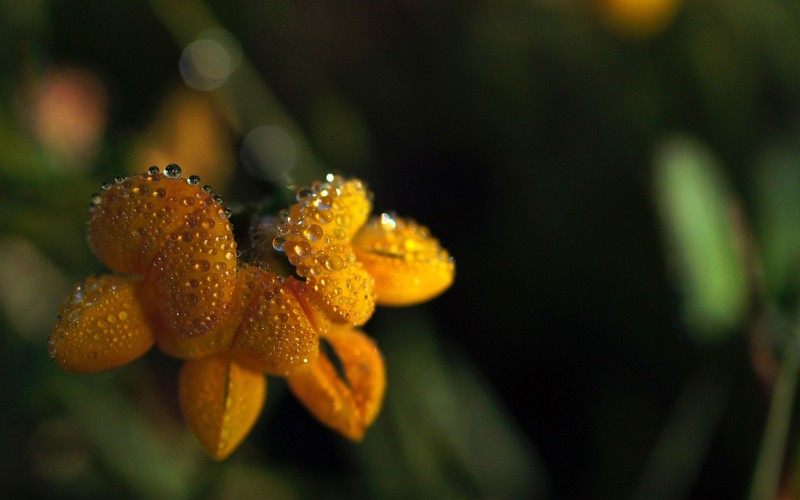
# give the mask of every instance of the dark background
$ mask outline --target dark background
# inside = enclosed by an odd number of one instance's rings
[[[213,1],[207,4],[154,1],[4,2],[0,28],[0,181],[1,360],[0,481],[11,496],[100,497],[108,495],[194,497],[324,497],[643,498],[738,498],[748,490],[769,402],[770,375],[759,375],[750,346],[752,315],[727,328],[721,342],[704,341],[687,321],[655,201],[652,175],[654,154],[675,132],[691,137],[712,152],[757,237],[761,232],[753,183],[766,150],[796,151],[800,92],[800,7],[792,2],[746,0],[663,2],[676,10],[655,23],[614,18],[613,2],[416,1],[372,2]],[[426,224],[457,260],[454,287],[434,301],[414,308],[380,310],[366,328],[384,348],[389,373],[386,409],[362,445],[350,444],[319,425],[272,379],[267,410],[240,451],[221,465],[207,460],[182,424],[174,392],[178,362],[154,351],[126,368],[95,376],[63,374],[47,356],[45,342],[59,303],[74,283],[103,270],[86,243],[84,221],[88,199],[104,179],[176,160],[188,174],[198,170],[233,207],[256,203],[284,184],[255,179],[243,169],[238,151],[250,128],[279,122],[298,142],[298,163],[287,179],[301,185],[331,169],[363,178],[375,193],[375,211],[394,210]],[[182,49],[213,21],[239,40],[245,62],[222,88],[208,93],[187,88],[177,68]],[[85,77],[67,81],[63,142],[41,132],[58,113],[38,110],[51,78],[76,73]],[[679,473],[656,451],[671,422],[696,422],[666,441],[679,444]],[[85,149],[73,147],[71,114],[84,118],[86,105],[99,109],[99,120],[77,120],[97,135]],[[792,436],[786,478],[791,478],[796,445]],[[782,312],[786,295],[764,298]],[[265,105],[264,91],[281,105]]]

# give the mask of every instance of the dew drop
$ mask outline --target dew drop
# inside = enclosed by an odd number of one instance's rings
[[[199,185],[199,184],[201,180],[199,176],[197,175],[192,175],[188,177],[187,182],[192,185]]]
[[[123,182],[124,182],[125,178],[124,176],[118,175],[119,176],[115,176],[114,181],[115,183],[119,184]]]
[[[339,256],[335,255],[331,255],[326,258],[325,263],[325,267],[330,271],[337,271],[343,268],[344,264],[343,260]]]
[[[314,191],[307,187],[303,187],[296,191],[296,198],[297,202],[301,203],[306,201],[314,195]]]
[[[383,230],[388,231],[393,231],[397,226],[397,222],[395,218],[391,214],[387,213],[382,213],[380,217],[380,223]]]
[[[194,270],[204,272],[209,270],[210,268],[210,264],[207,260],[203,260],[201,261],[196,261],[193,265]]]
[[[324,234],[324,231],[319,225],[313,224],[307,228],[303,232],[303,236],[308,240],[312,242],[318,241]]]
[[[333,205],[333,201],[331,197],[326,195],[327,196],[322,196],[316,200],[315,206],[320,210],[330,210]]]
[[[154,166],[149,167],[147,173],[152,176],[159,174],[160,174],[160,170],[159,167],[158,167],[154,165]]]
[[[181,168],[177,164],[171,163],[165,167],[164,172],[165,176],[169,178],[174,178],[172,179],[180,178],[182,173]]]
[[[113,183],[109,181],[104,181],[101,186],[101,189],[105,191],[105,190],[109,190],[112,187]]]
[[[284,249],[285,242],[285,238],[281,236],[278,236],[273,239],[272,244],[273,248],[277,251],[283,251]]]
[[[304,241],[299,241],[301,242],[296,243],[294,249],[295,254],[302,259],[306,257],[310,254],[311,250],[311,246],[308,242]]]
[[[298,225],[302,224],[303,220],[303,216],[302,207],[299,205],[294,205],[290,208],[287,219],[290,224],[294,225]]]

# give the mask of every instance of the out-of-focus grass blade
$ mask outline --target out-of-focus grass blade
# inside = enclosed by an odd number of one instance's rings
[[[710,363],[704,364],[688,382],[676,400],[650,455],[644,463],[643,474],[632,498],[636,500],[664,500],[688,497],[705,459],[721,418],[729,400],[732,386],[732,377],[724,369],[719,361],[713,359]]]
[[[684,302],[685,316],[690,332],[702,340],[721,340],[740,322],[745,309],[747,295],[745,271],[739,231],[732,216],[732,195],[722,174],[711,155],[703,146],[692,140],[682,137],[674,137],[665,141],[656,152],[654,177],[656,198],[658,203],[669,248],[673,253],[675,267]]]
[[[78,424],[108,465],[132,493],[145,498],[189,498],[197,475],[200,455],[196,453],[199,449],[191,444],[192,436],[177,431],[169,443],[142,417],[141,411],[119,393],[120,388],[110,380],[102,375],[94,376],[64,374],[53,378],[50,385],[52,392],[66,408],[71,418]]]
[[[388,392],[384,413],[370,431],[359,450],[376,497],[439,498],[539,498],[545,495],[545,474],[536,453],[508,415],[498,399],[476,371],[465,359],[450,351],[441,352],[433,331],[425,318],[406,310],[392,318],[377,335],[387,363]]]
[[[800,271],[800,152],[787,149],[772,149],[763,155],[756,172],[755,185],[756,191],[755,204],[760,246],[763,263],[766,288],[769,294],[780,301],[788,300],[793,307],[799,291],[798,271]]]

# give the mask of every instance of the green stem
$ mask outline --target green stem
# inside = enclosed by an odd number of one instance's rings
[[[768,417],[753,477],[749,498],[753,500],[774,499],[779,486],[791,418],[800,370],[800,347],[797,340],[793,339],[789,344],[789,348],[782,359],[777,379],[772,394]]]

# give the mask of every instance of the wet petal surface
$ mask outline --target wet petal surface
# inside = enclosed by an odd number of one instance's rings
[[[137,282],[120,276],[107,275],[97,278],[91,277],[84,283],[77,286],[62,307],[52,335],[48,339],[48,352],[65,369],[76,372],[97,372],[121,366],[144,354],[153,345],[154,339],[151,327],[146,318],[137,295]]]
[[[211,456],[217,460],[222,460],[231,454],[251,430],[261,412],[266,396],[266,379],[262,374],[243,367],[225,355],[218,355],[199,359],[186,361],[181,370],[179,381],[179,396],[182,410],[187,423]]]

